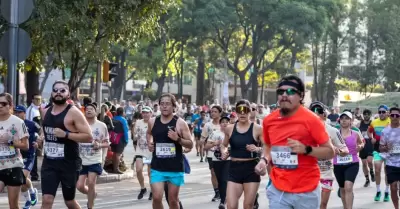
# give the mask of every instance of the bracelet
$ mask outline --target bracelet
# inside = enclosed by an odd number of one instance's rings
[[[261,159],[262,161],[263,159],[268,166],[268,159],[264,157],[261,157]]]

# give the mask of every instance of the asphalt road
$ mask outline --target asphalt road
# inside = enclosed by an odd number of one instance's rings
[[[195,150],[188,156],[191,163],[192,173],[185,176],[186,185],[181,188],[180,198],[185,209],[212,209],[218,207],[218,203],[210,201],[213,195],[213,190],[210,181],[210,176],[207,163],[200,163],[199,158],[195,156]],[[98,184],[97,187],[98,196],[95,203],[95,208],[114,209],[147,209],[151,208],[151,201],[147,200],[148,194],[141,200],[137,200],[137,196],[139,192],[140,188],[136,179],[132,179],[114,183]],[[366,209],[389,208],[393,208],[392,203],[374,202],[375,186],[373,182],[369,188],[363,188],[364,179],[361,169],[354,188],[355,197],[354,204],[356,209]],[[259,202],[261,208],[268,208],[268,202],[265,193],[265,188],[267,181],[265,176],[259,189],[260,195]],[[335,182],[335,191],[332,192],[328,209],[342,209],[341,201],[336,194],[337,185]],[[59,190],[56,197],[55,204],[53,208],[58,209],[62,209],[66,208],[62,200],[61,190]],[[131,163],[134,153],[131,145],[128,145],[125,154],[125,158],[128,164]],[[2,193],[0,196],[0,208],[4,209],[8,208],[8,202],[6,194]],[[77,191],[77,201],[81,204],[82,208],[86,208],[86,197]],[[40,208],[40,204],[31,208]],[[163,207],[168,208],[166,202]],[[148,182],[146,184],[149,191]],[[21,209],[23,202],[21,202]]]

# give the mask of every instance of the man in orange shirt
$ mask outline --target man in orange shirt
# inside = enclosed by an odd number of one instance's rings
[[[318,159],[332,159],[334,156],[334,148],[325,129],[323,124],[318,117],[306,108],[301,105],[304,98],[305,86],[302,80],[296,76],[291,75],[281,79],[277,89],[279,111],[274,111],[263,120],[263,132],[265,148],[264,157],[255,168],[257,173],[265,176],[267,163],[272,167],[270,174],[272,184],[267,188],[267,193],[270,209],[300,209],[319,208],[321,199],[320,177],[320,173],[318,165]]]

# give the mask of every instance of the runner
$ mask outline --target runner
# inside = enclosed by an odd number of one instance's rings
[[[35,156],[36,154],[36,150],[38,147],[37,139],[41,133],[41,128],[39,124],[35,122],[26,119],[26,108],[21,105],[17,105],[14,109],[14,114],[18,117],[23,120],[28,130],[29,136],[29,147],[28,151],[20,150],[23,158],[24,164],[23,172],[26,179],[26,183],[22,186],[21,191],[26,200],[25,205],[22,209],[28,209],[32,206],[36,205],[38,200],[37,197],[37,189],[33,187],[32,183],[30,179],[30,173],[33,169]]]
[[[231,160],[229,168],[229,173],[227,189],[227,205],[228,209],[235,209],[239,208],[239,200],[244,192],[243,209],[253,209],[260,182],[260,176],[254,172],[258,161],[258,157],[257,153],[261,152],[260,147],[256,147],[262,139],[262,130],[261,126],[250,121],[250,114],[251,110],[249,101],[245,100],[239,100],[236,105],[236,111],[238,115],[238,122],[232,125],[229,125],[225,130],[225,138],[223,142],[224,150],[222,159],[227,159],[228,155],[227,149],[229,144],[231,148],[230,153]]]
[[[296,76],[292,75],[282,78],[278,85],[277,93],[280,109],[272,112],[263,120],[263,131],[266,148],[263,155],[269,159],[263,158],[256,167],[257,174],[265,175],[268,161],[273,162],[270,176],[272,183],[267,189],[267,193],[270,209],[300,209],[319,208],[321,199],[320,182],[320,171],[318,165],[318,159],[332,159],[334,155],[334,149],[323,124],[312,112],[302,106],[305,90],[305,86],[302,80]]]
[[[362,139],[357,132],[351,130],[353,115],[349,112],[343,112],[339,117],[340,130],[340,134],[342,135],[349,150],[349,154],[344,156],[343,155],[335,156],[334,159],[334,172],[335,176],[340,188],[342,202],[344,208],[349,209],[353,209],[353,204],[354,196],[353,189],[354,183],[358,174],[359,168],[359,159],[357,153],[364,147]]]
[[[161,110],[161,116],[149,119],[149,124],[147,132],[147,140],[150,152],[153,152],[151,164],[151,171],[150,182],[153,195],[153,209],[163,209],[162,201],[164,189],[164,183],[168,181],[169,207],[171,209],[179,209],[179,201],[178,197],[180,187],[184,185],[183,147],[188,149],[192,149],[193,143],[189,129],[186,123],[183,119],[179,118],[173,114],[174,108],[176,108],[176,98],[171,94],[164,94],[159,98],[159,103]]]
[[[203,128],[206,121],[205,122],[206,113],[203,111],[201,111],[200,114],[201,115],[193,116],[192,120],[194,120],[193,124],[194,126],[194,131],[193,133],[195,138],[196,144],[197,156],[200,156],[200,162],[203,162],[204,154],[205,154],[204,149],[204,145],[201,141],[201,133]]]
[[[94,200],[96,197],[96,189],[95,189],[97,177],[102,174],[103,169],[102,166],[102,152],[103,148],[109,147],[109,137],[108,130],[106,124],[98,120],[97,119],[97,105],[93,103],[90,103],[85,105],[85,115],[86,119],[90,126],[92,133],[93,137],[93,141],[90,143],[79,143],[80,147],[80,155],[82,159],[82,167],[77,184],[77,189],[82,193],[87,195],[88,200],[87,205],[88,209],[94,208]]]
[[[135,152],[135,167],[136,173],[141,189],[137,199],[141,200],[147,192],[147,190],[144,184],[144,180],[143,169],[144,165],[147,165],[148,175],[150,180],[150,170],[151,154],[149,151],[146,136],[149,121],[152,115],[152,109],[145,105],[142,109],[142,118],[144,119],[137,120],[133,129],[133,136],[135,137],[135,141],[137,141],[137,148]],[[153,199],[151,191],[149,195],[149,200]]]
[[[373,146],[371,140],[368,136],[368,127],[370,126],[371,122],[371,111],[367,109],[366,108],[363,112],[363,116],[359,126],[359,128],[361,132],[365,142],[364,141],[365,145],[364,148],[360,151],[359,156],[362,160],[363,172],[365,176],[366,180],[364,187],[368,187],[370,184],[370,180],[369,176],[371,176],[371,181],[375,183],[375,178],[373,166]]]
[[[7,186],[9,208],[19,208],[18,203],[21,186],[25,184],[26,177],[24,175],[23,169],[24,165],[23,160],[20,155],[20,150],[28,150],[29,146],[28,139],[29,135],[24,121],[17,117],[11,114],[13,106],[13,99],[11,95],[7,93],[1,93],[0,96],[0,164],[0,191],[3,191],[4,187]]]
[[[204,149],[208,151],[208,156],[209,156],[207,160],[209,164],[209,168],[211,172],[211,180],[214,190],[215,194],[212,200],[213,202],[217,201],[221,199],[221,205],[225,205],[226,189],[226,181],[224,190],[220,192],[219,188],[222,188],[219,185],[219,181],[216,176],[214,163],[221,160],[214,156],[216,155],[220,157],[220,153],[219,146],[224,138],[224,134],[221,130],[220,125],[220,120],[222,112],[222,107],[218,105],[215,105],[210,109],[212,121],[206,123],[203,129],[201,136],[201,140],[205,145]],[[220,196],[223,195],[223,201]]]
[[[400,109],[397,107],[393,107],[389,110],[390,114],[390,118],[391,122],[390,126],[386,127],[382,132],[380,143],[380,150],[383,152],[387,152],[388,154],[386,157],[386,173],[388,184],[390,185],[391,195],[392,201],[395,209],[399,209],[399,199],[398,188],[399,190],[398,184],[400,181]]]
[[[323,103],[319,102],[313,102],[310,106],[310,110],[316,114],[324,124],[327,132],[331,141],[335,148],[335,153],[341,156],[346,156],[349,152],[345,143],[341,136],[339,131],[335,128],[330,125],[332,123],[329,121],[327,121],[326,107]],[[334,180],[332,166],[332,160],[327,160],[319,159],[318,162],[319,167],[321,176],[320,179],[322,189],[321,196],[321,202],[320,209],[326,209],[330,196],[331,192],[333,189],[332,185]]]
[[[375,171],[375,176],[377,192],[375,197],[374,200],[376,201],[380,201],[381,199],[381,190],[380,186],[381,180],[381,176],[382,164],[384,163],[384,159],[381,156],[381,154],[379,148],[381,134],[382,130],[390,124],[390,120],[388,117],[388,113],[387,113],[389,109],[386,105],[380,105],[378,109],[379,118],[373,120],[370,125],[368,131],[368,135],[371,140],[371,141],[374,146],[374,150],[373,154]],[[387,182],[386,174],[385,177],[386,187],[384,197],[384,202],[388,202],[390,199],[389,194],[389,190],[390,188]],[[385,168],[384,171],[385,173]]]
[[[75,199],[77,177],[77,172],[81,167],[81,159],[79,156],[79,143],[92,142],[92,135],[90,127],[80,110],[71,104],[67,104],[67,100],[70,96],[68,84],[64,81],[57,81],[53,84],[51,93],[53,105],[46,109],[42,110],[42,115],[44,115],[43,124],[43,130],[45,138],[44,149],[44,154],[41,172],[41,184],[43,196],[42,201],[42,209],[52,209],[58,186],[61,182],[63,195],[65,203],[68,208],[81,208]]]

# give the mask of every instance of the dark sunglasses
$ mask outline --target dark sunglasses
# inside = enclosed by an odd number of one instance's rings
[[[249,107],[245,106],[238,106],[240,107],[236,107],[236,112],[240,114],[246,114],[250,112],[251,111]]]
[[[299,91],[291,88],[287,88],[289,89],[277,89],[276,91],[277,95],[283,95],[286,91],[286,95],[291,96],[291,95],[300,94]]]
[[[322,114],[324,113],[324,109],[319,107],[317,107],[313,109],[314,114],[315,113]]]
[[[53,93],[59,93],[57,92],[64,93],[67,91],[67,90],[63,88],[57,89],[58,88],[53,88]]]
[[[389,115],[391,116],[389,117],[394,118],[400,118],[400,114],[397,114],[393,113]]]
[[[378,111],[379,114],[386,114],[387,111]]]
[[[252,111],[256,111],[256,108],[251,108]]]
[[[0,105],[1,107],[5,107],[10,104],[7,102],[0,102]]]

